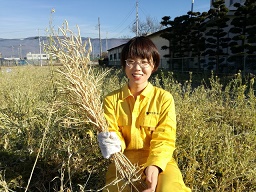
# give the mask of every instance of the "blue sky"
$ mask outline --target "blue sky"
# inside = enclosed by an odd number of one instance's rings
[[[0,0],[1,9],[0,10],[0,38],[12,39],[15,38],[23,38],[40,35],[42,36],[47,35],[46,29],[48,29],[51,15],[52,17],[53,25],[57,28],[66,20],[67,20],[72,31],[76,31],[75,25],[79,25],[82,37],[87,37],[96,38],[99,36],[98,23],[98,17],[100,20],[101,38],[108,38],[131,37],[136,35],[132,33],[130,28],[136,17],[136,0]],[[178,16],[186,14],[191,8],[192,0],[138,0],[139,7],[138,11],[139,19],[144,22],[147,16],[148,16],[160,22],[163,16],[169,16],[173,19]],[[210,0],[194,0],[194,11],[204,12],[209,10],[210,4]],[[56,10],[52,15],[51,12],[52,9]]]

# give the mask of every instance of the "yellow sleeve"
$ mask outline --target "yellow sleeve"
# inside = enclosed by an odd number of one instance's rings
[[[107,96],[104,100],[103,104],[104,114],[105,117],[107,121],[108,125],[108,131],[111,132],[116,132],[121,142],[122,152],[125,150],[126,146],[124,139],[117,123],[117,103],[116,101],[114,102],[113,96]]]
[[[145,168],[150,165],[154,165],[159,167],[160,168],[164,171],[168,162],[172,159],[173,153],[175,149],[176,133],[176,118],[174,101],[172,95],[168,92],[166,92],[158,99],[161,100],[160,105],[161,105],[160,116],[159,121],[155,130],[152,135],[152,139],[150,143],[150,151],[148,159],[145,165],[144,166]]]

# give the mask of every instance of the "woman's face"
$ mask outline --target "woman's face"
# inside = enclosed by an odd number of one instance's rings
[[[129,85],[131,89],[134,86],[146,86],[148,82],[148,80],[152,73],[154,68],[153,62],[152,58],[149,62],[149,60],[145,58],[128,58],[126,61],[126,63],[125,72],[129,80]]]

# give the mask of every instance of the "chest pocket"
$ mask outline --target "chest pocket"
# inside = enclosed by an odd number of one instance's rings
[[[151,132],[155,130],[159,120],[159,115],[157,114],[148,114],[148,115],[146,114],[142,121],[140,126],[144,128],[147,131]]]

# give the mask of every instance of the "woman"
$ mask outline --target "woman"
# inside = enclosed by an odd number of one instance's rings
[[[123,48],[121,55],[121,63],[129,82],[120,89],[114,91],[106,96],[104,102],[104,110],[106,119],[109,124],[109,133],[99,133],[98,138],[102,153],[105,158],[109,158],[112,153],[123,151],[131,162],[143,166],[143,171],[147,185],[147,189],[142,192],[168,192],[191,191],[184,184],[181,173],[173,157],[173,153],[175,149],[176,131],[176,120],[174,100],[170,93],[160,88],[153,86],[148,80],[152,73],[156,71],[160,63],[160,55],[155,45],[149,38],[141,36],[131,39]],[[116,171],[113,163],[109,167],[106,178],[107,185],[116,178]],[[108,187],[109,192],[119,191],[118,185],[112,185]],[[128,186],[127,191],[131,190]]]

